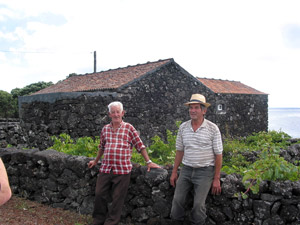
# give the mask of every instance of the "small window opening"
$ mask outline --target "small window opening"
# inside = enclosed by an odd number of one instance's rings
[[[220,111],[226,110],[225,109],[225,105],[223,104],[219,104],[217,108],[219,112]]]

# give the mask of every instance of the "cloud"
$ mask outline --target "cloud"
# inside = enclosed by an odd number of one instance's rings
[[[283,27],[282,32],[282,33],[284,40],[286,46],[293,49],[299,49],[300,47],[300,24],[287,24]]]
[[[55,0],[49,1],[38,1],[34,0],[20,1],[9,0],[5,1],[0,0],[0,22],[5,25],[0,27],[0,72],[11,76],[1,83],[0,88],[9,91],[16,87],[21,87],[38,81],[53,82],[64,79],[68,74],[73,73],[83,74],[93,72],[93,51],[97,51],[97,71],[110,69],[169,58],[174,58],[176,62],[193,75],[203,77],[240,81],[259,90],[270,94],[269,99],[270,105],[284,104],[291,106],[300,106],[294,99],[297,89],[296,85],[299,78],[298,60],[300,56],[299,31],[300,17],[296,1],[253,1],[249,2],[232,0],[224,1],[208,1],[194,0],[180,1],[176,0],[152,1],[131,0],[127,1],[99,1],[93,0],[68,2]]]

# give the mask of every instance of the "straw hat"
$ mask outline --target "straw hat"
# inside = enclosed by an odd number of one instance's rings
[[[206,100],[205,96],[204,96],[200,94],[193,94],[191,97],[189,102],[185,103],[186,107],[187,106],[191,104],[195,104],[199,103],[205,106],[205,107],[209,107],[211,104],[206,102]]]

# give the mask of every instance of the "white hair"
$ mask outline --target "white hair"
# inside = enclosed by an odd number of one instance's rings
[[[111,102],[108,106],[109,112],[111,112],[111,107],[114,106],[119,106],[121,111],[123,111],[123,104],[122,103],[118,101],[113,101],[115,102]]]

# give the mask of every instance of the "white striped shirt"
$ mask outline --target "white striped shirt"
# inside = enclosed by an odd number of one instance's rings
[[[194,132],[192,127],[191,120],[184,122],[179,128],[179,129],[176,141],[176,150],[180,151],[184,151],[184,154],[182,162],[185,165],[197,168],[200,167],[215,166],[215,155],[222,154],[223,148],[222,140],[220,131],[217,125],[208,120],[204,119],[202,125]]]

